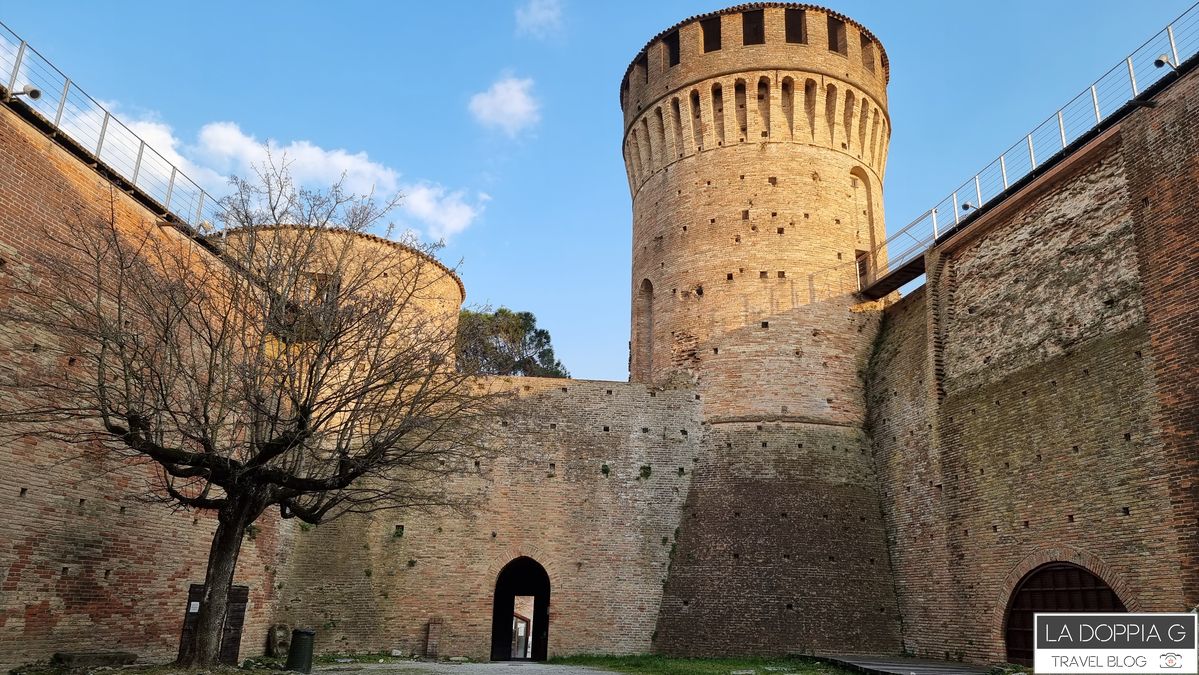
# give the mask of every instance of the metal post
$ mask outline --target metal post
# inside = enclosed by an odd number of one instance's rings
[[[934,235],[934,242],[939,236],[937,218],[937,209],[933,208],[931,211],[933,231]]]
[[[956,226],[960,221],[960,216],[958,202],[958,194],[955,190],[952,194],[952,199],[954,218],[954,222]]]
[[[59,101],[54,122],[54,127],[57,129],[60,125],[66,102],[68,97],[71,84],[70,78],[66,78]]]
[[[1172,24],[1166,27],[1166,29],[1173,59],[1173,64],[1176,68],[1181,65],[1175,40]]]
[[[7,88],[6,101],[12,99],[19,73],[20,67],[23,62],[23,58],[26,50],[27,44],[23,39],[17,53]]]
[[[1057,119],[1059,128],[1059,132],[1062,146],[1063,150],[1067,145],[1066,138],[1063,116],[1060,109],[1057,113]]]
[[[1094,84],[1090,88],[1094,109],[1097,124],[1102,121],[1099,102],[1097,96],[1097,92]]]
[[[173,166],[168,185],[168,188],[164,205],[167,211],[170,211],[170,204],[177,172],[177,168]]]
[[[131,182],[134,187],[136,187],[145,148],[145,142],[141,140],[139,147],[138,155],[136,160]]]
[[[1029,153],[1030,157],[1031,168],[1035,169],[1037,165],[1033,143],[1031,137],[1030,133],[1026,138]]]
[[[1006,164],[1004,154],[999,157],[1003,186],[1005,191],[1009,188],[1008,179],[1006,168]]]
[[[981,193],[980,180],[978,175],[976,173],[974,180],[976,191],[976,197],[977,201],[975,205],[975,209],[981,208],[982,204]]]
[[[110,118],[110,115],[106,110],[95,153],[96,158],[100,157],[106,133]]]
[[[1130,79],[1131,87],[1134,98],[1139,95],[1137,84],[1135,77],[1134,66],[1131,56],[1126,59],[1127,67]]]
[[[199,228],[202,223],[201,216],[205,198],[206,194],[202,189],[199,196],[195,219],[195,226]]]

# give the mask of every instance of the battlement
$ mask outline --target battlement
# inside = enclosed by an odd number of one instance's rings
[[[815,5],[767,2],[743,4],[685,19],[655,36],[638,53],[626,70],[619,91],[626,129],[639,114],[669,92],[695,83],[701,79],[734,71],[757,70],[801,70],[850,82],[864,90],[886,107],[886,86],[889,79],[889,60],[879,40],[865,27],[846,16]]]

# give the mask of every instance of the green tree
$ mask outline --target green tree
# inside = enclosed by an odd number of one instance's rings
[[[458,358],[460,367],[466,371],[502,375],[569,378],[569,373],[560,361],[555,358],[549,331],[537,327],[534,315],[529,312],[515,312],[503,306],[493,312],[482,310],[462,310],[459,317]]]

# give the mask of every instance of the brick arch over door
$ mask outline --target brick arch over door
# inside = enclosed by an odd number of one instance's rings
[[[1013,566],[1007,575],[993,604],[991,627],[992,644],[997,645],[999,654],[1006,654],[1005,625],[1009,604],[1014,593],[1025,578],[1033,571],[1051,563],[1067,563],[1077,566],[1097,577],[1111,589],[1129,612],[1142,612],[1140,600],[1122,576],[1100,558],[1086,551],[1067,546],[1059,546],[1038,549]]]

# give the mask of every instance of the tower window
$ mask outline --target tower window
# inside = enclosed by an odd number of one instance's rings
[[[787,43],[803,44],[807,44],[806,17],[804,9],[785,9],[785,39]]]
[[[847,55],[847,49],[846,30],[844,21],[830,15],[827,20],[828,28],[828,46],[829,50],[843,55]]]
[[[871,72],[875,71],[874,56],[874,43],[870,38],[865,35],[860,35],[860,42],[863,65],[865,69]]]
[[[742,12],[743,38],[743,45],[750,45],[765,44],[765,38],[764,13],[762,9]]]
[[[667,57],[667,62],[669,66],[674,66],[680,64],[680,40],[678,31],[674,31],[663,38],[663,43]]]
[[[639,70],[643,77],[643,83],[648,82],[649,78],[648,65],[648,55],[643,53],[637,60],[636,67]]]
[[[721,48],[721,19],[719,15],[708,19],[702,20],[700,23],[703,36],[703,49],[705,53],[720,50]]]

